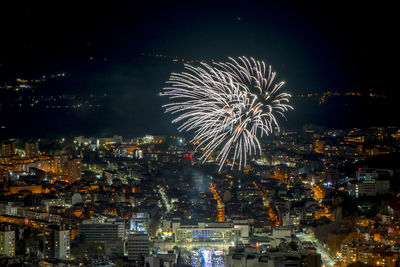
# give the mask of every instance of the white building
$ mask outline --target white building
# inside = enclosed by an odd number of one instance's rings
[[[285,239],[289,240],[295,235],[293,227],[287,226],[279,226],[281,227],[274,228],[272,234],[272,238],[277,239]]]
[[[65,260],[70,259],[70,230],[65,230],[65,226],[60,226],[58,227],[52,227],[52,229],[46,229],[44,237],[44,255],[46,259],[60,259]]]
[[[62,230],[58,231],[54,231],[54,249],[55,255],[54,255],[56,259],[69,259],[70,257],[70,231],[68,230]]]
[[[356,197],[363,196],[375,196],[378,194],[383,194],[388,192],[390,187],[390,181],[388,180],[367,180],[363,181],[358,181],[347,186],[347,190],[349,194]]]

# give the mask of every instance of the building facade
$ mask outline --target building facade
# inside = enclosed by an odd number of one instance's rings
[[[145,256],[149,254],[149,238],[148,234],[131,232],[128,237],[127,247],[128,255],[128,260],[132,261],[136,261],[140,260],[141,256]]]
[[[15,231],[13,231],[9,229],[4,229],[6,230],[0,230],[0,255],[4,256],[13,257],[15,256]]]
[[[66,260],[70,259],[70,231],[65,229],[65,226],[56,226],[46,229],[44,235],[44,255],[46,259],[59,259]]]

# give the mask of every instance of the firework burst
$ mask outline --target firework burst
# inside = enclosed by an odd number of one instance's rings
[[[171,74],[164,91],[163,95],[169,96],[171,103],[164,105],[165,111],[177,116],[172,123],[180,123],[178,131],[193,131],[195,135],[192,140],[198,143],[198,147],[203,149],[202,161],[206,161],[213,153],[217,153],[217,159],[220,171],[229,158],[233,167],[237,161],[240,168],[246,164],[249,157],[261,152],[260,138],[271,133],[274,129],[279,130],[279,125],[276,117],[277,113],[284,118],[284,112],[293,109],[289,104],[290,94],[278,92],[285,82],[274,83],[275,73],[261,61],[257,61],[252,58],[239,57],[238,59],[229,58],[229,62],[221,62],[210,65],[202,62],[198,67],[185,64],[185,72]]]

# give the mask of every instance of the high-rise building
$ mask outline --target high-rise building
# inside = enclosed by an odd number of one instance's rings
[[[68,180],[68,181],[72,183],[81,179],[81,160],[79,159],[69,159],[66,163],[65,173]]]
[[[10,227],[8,226],[7,226],[2,230],[0,230],[0,255],[2,255],[10,257],[14,257],[15,255],[15,231],[12,231]]]
[[[37,156],[39,156],[39,144],[38,140],[29,140],[25,142],[25,154],[26,158],[33,158]]]
[[[132,261],[136,261],[140,260],[141,256],[147,256],[149,253],[149,238],[148,234],[141,233],[131,232],[128,237],[127,247],[128,253],[128,260]]]
[[[46,230],[44,236],[44,255],[46,259],[52,258],[59,259],[70,259],[70,231],[65,229],[65,224],[61,226],[53,226],[47,229]]]
[[[11,157],[15,155],[16,153],[16,141],[14,140],[8,140],[10,141],[3,142],[1,145],[1,153],[2,157]]]
[[[126,238],[125,225],[125,221],[121,219],[110,219],[106,220],[100,217],[100,218],[83,221],[79,226],[79,235],[86,240],[95,242],[98,246],[104,246],[104,256],[109,257],[118,257],[124,255]]]
[[[108,240],[122,240],[125,236],[125,225],[124,221],[110,220],[103,222],[96,222],[90,220],[82,222],[79,227],[79,235],[84,236],[85,240],[101,241]]]

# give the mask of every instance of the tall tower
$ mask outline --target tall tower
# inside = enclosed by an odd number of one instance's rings
[[[65,173],[67,178],[70,183],[72,183],[81,179],[81,159],[69,159],[66,163],[66,171]]]
[[[39,142],[36,140],[29,140],[25,142],[25,152],[26,158],[33,158],[39,155]]]
[[[53,259],[51,258],[60,259],[70,259],[70,231],[65,229],[65,224],[61,226],[53,226],[46,230],[44,236],[44,255],[46,259]]]

